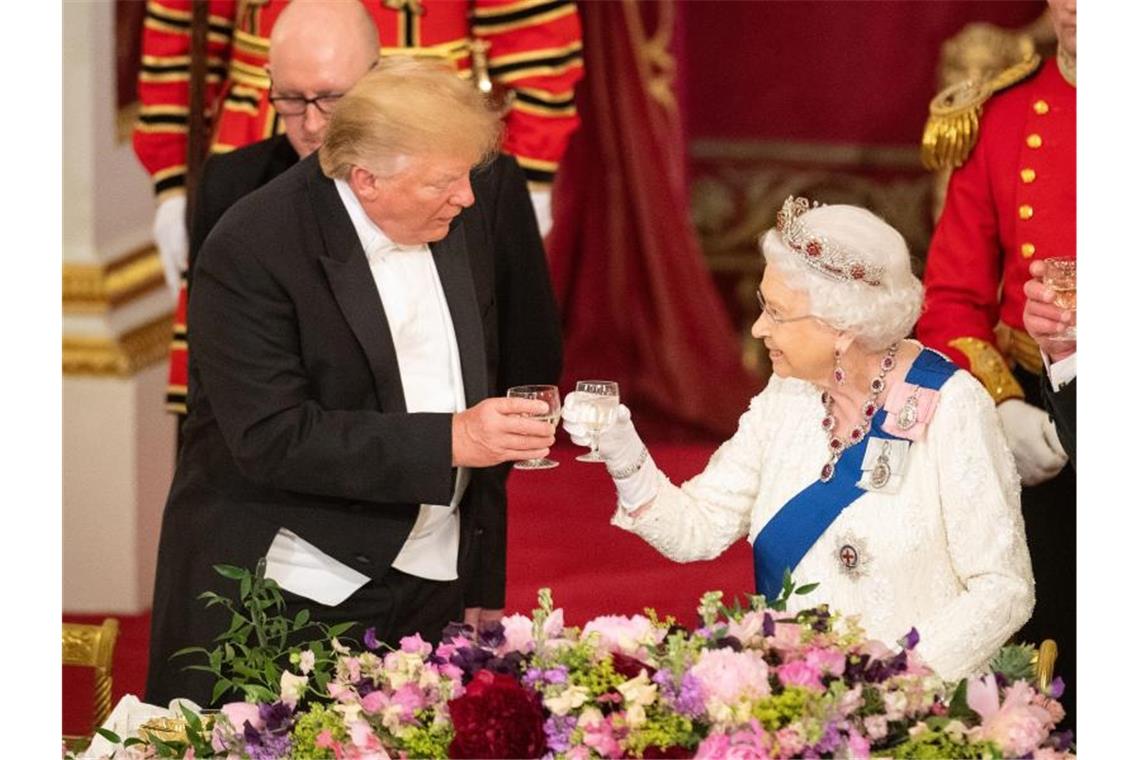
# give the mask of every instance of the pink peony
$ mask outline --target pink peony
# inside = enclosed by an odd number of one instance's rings
[[[529,618],[519,614],[514,614],[501,619],[504,630],[504,642],[496,650],[496,654],[501,655],[514,651],[527,654],[534,650],[533,623]]]
[[[1008,755],[1020,757],[1030,753],[1048,737],[1051,719],[1047,709],[1033,703],[1034,690],[1023,681],[1016,682],[1005,690],[1004,700],[1000,700],[998,687],[995,677],[991,674],[978,679],[971,679],[967,687],[967,703],[982,719],[982,723],[970,731],[971,738],[994,741]]]
[[[819,669],[802,660],[795,660],[779,665],[776,670],[777,675],[781,683],[785,686],[795,685],[802,686],[821,693],[825,690],[821,680],[821,673]]]
[[[848,736],[847,747],[847,756],[853,760],[865,760],[870,758],[871,742],[856,731],[852,731]]]
[[[774,626],[775,630],[773,636],[768,637],[769,645],[782,654],[795,652],[801,647],[802,627],[796,623],[775,622]]]
[[[806,746],[806,738],[802,726],[797,724],[784,727],[778,730],[775,735],[776,743],[781,757],[799,757]]]
[[[727,626],[727,635],[734,637],[746,647],[758,645],[763,636],[763,625],[764,613],[751,611],[744,614],[740,621],[729,620]]]
[[[814,647],[805,652],[804,658],[805,662],[822,672],[834,676],[841,676],[846,668],[846,654],[842,651],[828,648]]]
[[[760,653],[752,650],[736,653],[730,649],[703,650],[690,672],[700,686],[705,701],[714,699],[725,705],[732,705],[743,699],[759,699],[769,696],[768,666]]]
[[[597,634],[600,650],[607,652],[619,652],[644,659],[648,654],[647,646],[654,646],[664,638],[665,631],[657,628],[650,620],[641,615],[635,615],[631,617],[613,615],[597,617],[586,624],[580,636],[584,641],[590,634]]]
[[[389,703],[389,697],[381,690],[377,689],[369,693],[360,699],[361,706],[365,713],[370,714],[375,714],[379,713],[387,707]]]
[[[752,719],[748,724],[740,729],[727,734],[715,732],[706,737],[697,748],[693,760],[723,760],[727,758],[734,760],[773,760],[770,748],[771,738],[756,719]]]
[[[413,635],[401,638],[400,643],[400,647],[401,651],[411,654],[418,654],[425,657],[431,653],[432,649],[432,645],[424,641],[418,633]]]

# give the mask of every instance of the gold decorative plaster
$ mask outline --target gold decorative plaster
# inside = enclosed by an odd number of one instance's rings
[[[68,375],[86,375],[128,377],[157,362],[165,360],[168,354],[172,331],[173,315],[168,313],[116,338],[64,336],[62,352],[63,374]]]
[[[97,265],[63,263],[63,312],[82,314],[103,313],[150,292],[163,287],[164,280],[162,264],[154,246],[150,245],[135,251],[109,264]]]
[[[62,624],[62,664],[66,665],[92,668],[94,675],[92,727],[101,726],[111,712],[112,665],[114,649],[119,629],[118,620],[107,617],[100,626],[66,622]],[[65,736],[64,740],[73,748],[82,746],[91,735]]]

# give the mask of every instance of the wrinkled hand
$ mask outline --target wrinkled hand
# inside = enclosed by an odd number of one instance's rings
[[[164,278],[171,293],[177,299],[180,286],[181,275],[187,267],[189,242],[186,224],[186,196],[182,194],[169,196],[160,202],[157,208],[152,230],[153,236],[163,268]]]
[[[642,458],[645,447],[632,422],[629,408],[619,403],[610,421],[598,432],[598,451],[611,475],[635,467]],[[625,478],[613,478],[623,507],[630,512],[656,498],[658,486],[657,469],[651,457],[646,457],[640,468]],[[575,391],[568,394],[564,400],[562,413],[563,427],[576,445],[589,446],[591,442],[591,433],[587,424],[596,418],[597,413],[596,407],[586,401],[588,394]]]
[[[492,610],[478,607],[467,607],[464,612],[464,623],[471,626],[477,633],[492,624],[501,621],[504,615],[504,609],[498,609]]]
[[[1055,427],[1047,413],[1019,399],[1009,399],[997,407],[1008,444],[1014,456],[1023,485],[1032,486],[1046,481],[1056,476],[1068,461],[1056,432]]]
[[[486,399],[475,406],[454,415],[452,422],[453,466],[486,467],[506,462],[545,457],[554,441],[555,426],[548,422],[523,415],[537,415],[546,413],[548,409],[546,402],[533,399],[497,397]]]
[[[1031,279],[1027,280],[1023,288],[1027,299],[1023,317],[1026,330],[1052,362],[1060,361],[1076,351],[1076,342],[1071,339],[1057,339],[1057,335],[1069,327],[1075,324],[1076,318],[1075,312],[1057,307],[1054,303],[1055,293],[1041,281],[1045,271],[1045,262],[1035,261],[1030,264]]]

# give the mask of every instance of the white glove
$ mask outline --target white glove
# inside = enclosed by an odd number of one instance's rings
[[[541,236],[544,240],[552,227],[552,210],[551,191],[549,187],[538,189],[530,189],[530,196]]]
[[[1062,447],[1053,423],[1046,412],[1019,399],[1009,399],[997,407],[1008,444],[1014,456],[1018,472],[1024,485],[1032,486],[1046,481],[1056,476],[1069,460]]]
[[[186,194],[177,194],[168,197],[160,202],[157,208],[152,231],[162,264],[166,283],[175,299],[178,297],[182,272],[187,268],[189,243],[186,222]]]
[[[655,499],[658,491],[658,469],[632,424],[629,409],[623,404],[619,404],[610,421],[598,434],[598,450],[617,488],[620,506],[627,511],[633,511]],[[574,391],[565,397],[562,409],[562,425],[576,445],[589,446],[591,442],[591,432],[587,425],[598,413],[595,407],[586,401],[589,394]]]

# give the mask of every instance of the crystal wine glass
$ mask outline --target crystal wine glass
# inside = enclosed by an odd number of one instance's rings
[[[506,397],[533,399],[546,402],[548,406],[547,412],[529,416],[549,422],[557,427],[561,414],[561,401],[559,392],[557,387],[553,385],[524,385],[508,388]],[[546,458],[539,458],[514,462],[513,467],[517,469],[550,469],[558,466],[559,462]]]
[[[585,380],[577,382],[576,391],[583,395],[583,400],[586,426],[590,433],[590,452],[576,457],[577,462],[604,462],[598,450],[600,432],[613,420],[619,401],[619,387],[617,382],[605,380]]]
[[[1076,259],[1055,257],[1044,259],[1045,271],[1042,282],[1054,292],[1054,305],[1065,310],[1075,312],[1076,308]],[[1076,325],[1070,325],[1058,334],[1057,338],[1064,340],[1076,340]]]

